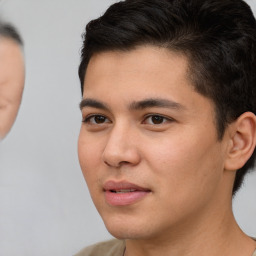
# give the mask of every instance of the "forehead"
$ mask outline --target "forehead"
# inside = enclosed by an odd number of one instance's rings
[[[3,56],[15,57],[18,58],[18,57],[24,59],[22,58],[23,56],[21,46],[15,41],[13,39],[5,38],[1,36],[0,37],[0,55],[2,58],[0,60],[2,60]]]
[[[84,96],[91,97],[90,93],[101,95],[104,91],[104,96],[109,95],[113,96],[117,94],[121,97],[122,93],[126,97],[152,97],[152,96],[161,98],[164,94],[174,97],[176,93],[185,96],[189,93],[194,92],[194,87],[190,78],[188,61],[186,56],[178,52],[174,52],[163,47],[149,46],[140,46],[135,49],[127,51],[109,51],[98,53],[93,55],[88,65],[84,81]]]
[[[3,81],[11,79],[11,80],[19,77],[23,77],[24,75],[24,59],[22,50],[20,46],[15,42],[11,39],[4,38],[0,37],[0,80]]]
[[[102,87],[110,81],[118,86],[120,84],[126,82],[127,86],[139,83],[137,88],[141,88],[142,83],[148,83],[148,87],[154,83],[156,89],[162,84],[166,84],[165,79],[168,79],[170,84],[173,83],[182,83],[191,84],[188,77],[188,59],[183,55],[166,49],[166,48],[150,46],[141,46],[133,50],[125,51],[108,51],[94,54],[90,60],[86,72],[84,83],[84,90],[88,90],[92,85],[95,87],[100,83]],[[169,79],[171,75],[173,79]]]

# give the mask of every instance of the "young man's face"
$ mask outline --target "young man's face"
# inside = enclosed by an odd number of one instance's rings
[[[81,104],[83,120],[78,144],[80,164],[93,200],[109,231],[116,237],[128,239],[147,239],[164,236],[176,230],[180,230],[182,226],[196,225],[211,216],[216,216],[220,210],[231,197],[231,181],[228,183],[223,170],[228,143],[225,135],[223,141],[218,141],[215,120],[214,106],[212,102],[195,91],[187,75],[187,59],[183,56],[161,48],[147,46],[126,52],[104,52],[93,56],[87,70],[84,85],[84,99]]]

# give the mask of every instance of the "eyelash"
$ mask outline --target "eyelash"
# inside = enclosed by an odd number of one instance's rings
[[[158,118],[158,120],[156,119],[155,121],[159,121],[159,119],[160,117],[160,121],[161,121],[163,122],[157,123],[153,123],[152,120],[153,119],[151,119],[151,123],[148,125],[159,125],[163,124],[167,122],[171,122],[174,121],[172,118],[168,117],[158,114],[150,114],[146,116],[145,117],[143,123],[145,123],[147,119],[152,118],[154,117]]]
[[[99,123],[95,122],[93,123],[92,124],[91,119],[99,117],[97,118],[104,118],[104,121],[109,119],[103,115],[97,114],[92,114],[94,115],[90,115],[86,117],[82,120],[82,122],[94,125],[98,125],[106,123],[106,122]]]
[[[147,120],[151,118],[150,124],[149,122],[148,124],[151,125],[159,125],[163,124],[167,122],[170,122],[175,121],[172,118],[166,117],[162,115],[156,114],[149,114],[147,115],[146,115],[142,122],[143,124],[147,124],[146,122]],[[93,125],[99,125],[112,122],[105,116],[100,114],[95,114],[85,117],[82,121],[82,122]],[[101,122],[99,122],[95,121],[95,118],[100,118],[103,120],[97,120]],[[157,118],[154,120],[160,123],[154,123],[154,121],[152,121],[152,118]],[[92,119],[94,118],[94,120],[92,123]],[[109,120],[109,122],[106,122],[106,120]]]

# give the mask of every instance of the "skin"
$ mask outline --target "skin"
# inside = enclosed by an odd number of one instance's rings
[[[228,127],[221,141],[217,139],[214,105],[210,100],[196,92],[189,78],[187,57],[168,50],[151,46],[143,46],[128,52],[111,51],[94,55],[89,62],[85,78],[83,99],[81,106],[83,119],[78,144],[78,149],[80,164],[94,203],[110,233],[115,237],[126,240],[126,256],[159,255],[210,255],[251,256],[256,244],[241,231],[234,220],[231,204],[233,182],[235,177],[234,162],[230,160],[236,147],[243,144],[242,139],[237,135],[238,123],[234,123]],[[104,184],[108,181],[127,181],[149,190],[146,196],[132,204],[121,206],[114,206],[108,203],[104,194]],[[165,100],[172,104],[143,104],[147,99]],[[242,118],[255,121],[254,115],[248,113]]]
[[[24,86],[25,72],[23,55],[22,51],[20,47],[17,43],[10,39],[0,38],[0,139],[4,138],[10,130],[16,118],[21,101]]]

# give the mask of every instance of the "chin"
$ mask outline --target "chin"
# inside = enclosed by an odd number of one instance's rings
[[[118,239],[122,240],[131,239],[143,239],[147,238],[140,232],[142,231],[138,232],[137,231],[130,229],[125,229],[113,228],[109,228],[107,227],[108,232],[113,236]]]
[[[123,239],[121,240],[128,239],[147,239],[150,235],[150,231],[148,225],[145,225],[148,223],[139,223],[139,218],[136,218],[136,220],[134,220],[126,218],[112,218],[114,217],[107,219],[103,219],[105,225],[107,229],[110,234],[118,239]]]

